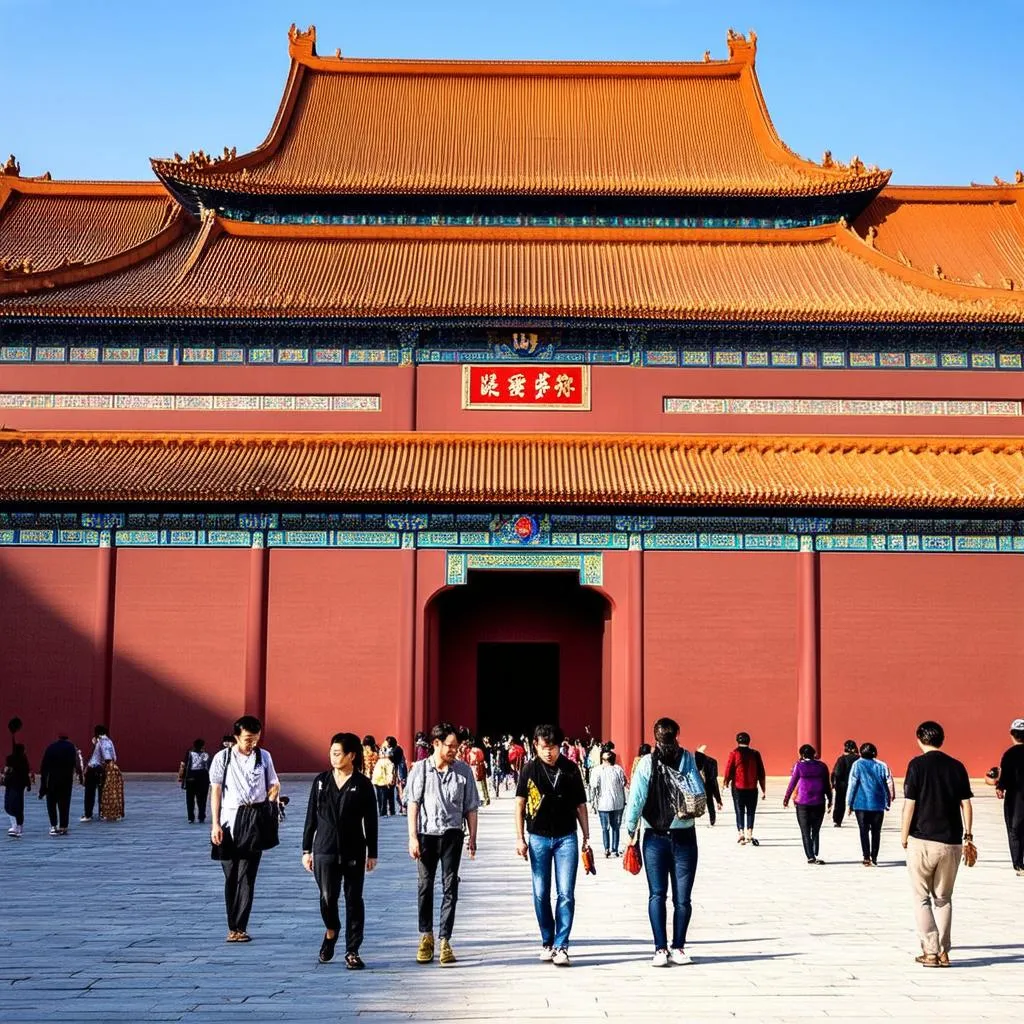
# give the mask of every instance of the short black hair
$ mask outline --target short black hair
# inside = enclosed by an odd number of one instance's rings
[[[639,747],[638,752],[638,756],[644,756],[649,754],[652,752],[652,748],[650,744],[646,743],[642,743]]]
[[[736,735],[736,743],[739,745],[749,745],[750,741],[750,737],[749,733],[745,732],[738,732]]]
[[[603,757],[606,757],[609,764],[616,765],[617,757],[614,751],[610,750],[606,750],[603,755]]]
[[[1019,742],[1024,742],[1024,729],[1011,729],[1010,734],[1013,739]]]
[[[235,736],[231,734],[226,734],[222,736],[222,745],[226,743],[233,746],[235,742]]]
[[[862,758],[873,759],[877,757],[877,749],[875,745],[866,741],[865,743],[860,746],[859,754]]]
[[[453,724],[449,722],[440,722],[431,729],[430,738],[432,745],[434,742],[443,743],[450,735],[455,735],[458,740],[460,736],[460,730]]]
[[[930,720],[921,723],[916,730],[916,737],[923,745],[932,747],[939,748],[943,745],[945,737],[944,729],[939,723]]]
[[[847,739],[844,744],[844,753],[856,753],[858,750],[858,746],[856,742],[851,739]]]
[[[205,740],[201,738],[198,738],[193,741],[192,747],[193,751],[197,752],[201,752],[205,746]]]
[[[564,739],[564,733],[562,729],[556,725],[550,724],[538,724],[533,731],[533,742],[542,741],[550,745],[560,745]]]
[[[814,759],[817,753],[815,747],[809,744],[800,745],[799,752],[799,757],[806,759]]]
[[[95,736],[100,737],[108,735],[108,731],[106,725],[97,725],[94,727],[93,734]]]
[[[653,730],[655,742],[659,744],[672,743],[676,742],[680,729],[679,724],[673,719],[666,717],[661,717],[654,724]]]
[[[233,726],[233,732],[235,736],[239,736],[242,731],[257,734],[262,733],[262,723],[257,717],[249,715],[244,715],[237,719]]]
[[[375,738],[372,735],[368,734],[363,737],[362,741],[362,745],[376,749],[377,745]]]

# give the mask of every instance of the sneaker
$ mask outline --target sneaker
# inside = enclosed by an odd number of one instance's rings
[[[57,833],[61,836],[67,836],[69,831],[68,828],[59,828]]]
[[[417,963],[424,964],[432,962],[434,957],[434,937],[432,933],[424,933],[421,936],[416,956]]]
[[[18,834],[17,829],[14,825],[7,832],[8,836],[12,837],[16,837]]]
[[[810,865],[816,864],[817,862],[815,858],[812,857],[807,859],[807,863]]]
[[[443,937],[440,942],[439,962],[441,966],[451,966],[457,963],[456,957],[448,939]]]
[[[365,964],[359,956],[358,953],[352,952],[347,952],[345,958],[345,964],[347,969],[352,970],[361,970],[365,969]]]
[[[55,827],[50,827],[49,834],[51,837],[55,837],[59,835],[59,830]]]
[[[542,962],[552,962],[554,955],[553,947],[544,945],[542,948],[539,955],[539,960]]]
[[[560,948],[554,952],[552,962],[555,966],[562,967],[568,967],[572,965],[566,948]]]
[[[687,953],[682,949],[673,949],[670,953],[671,964],[682,966],[691,965],[693,962]]]
[[[605,850],[604,853],[605,858],[608,859],[611,857],[611,853],[609,850]]]
[[[325,934],[322,944],[319,951],[318,958],[320,963],[327,963],[333,960],[335,952],[335,948],[337,941],[337,934],[334,938],[330,938]]]
[[[652,959],[652,967],[667,967],[669,964],[669,955],[667,950],[663,949],[659,949],[655,953]]]
[[[864,857],[862,862],[863,866],[868,867],[872,866],[872,862],[870,857]]]
[[[826,863],[825,861],[819,858],[815,858],[814,863],[817,865],[825,865]]]
[[[79,820],[83,823],[92,822],[94,817],[90,816],[82,816]]]
[[[12,831],[11,835],[16,838],[22,838],[23,830],[21,826],[18,826]]]

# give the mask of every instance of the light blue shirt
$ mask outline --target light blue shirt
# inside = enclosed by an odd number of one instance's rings
[[[448,830],[461,829],[467,816],[479,807],[480,799],[472,769],[462,761],[456,760],[443,772],[438,771],[431,756],[414,764],[409,773],[405,794],[407,801],[418,805],[417,830],[419,834],[442,835]]]
[[[651,754],[647,754],[639,760],[630,782],[629,797],[625,815],[625,823],[628,834],[632,834],[636,829],[648,796],[652,770]],[[704,793],[704,786],[693,755],[690,751],[683,749],[678,771],[685,776],[695,793]],[[685,819],[675,818],[669,828],[693,828],[695,824],[694,819]]]
[[[878,759],[862,757],[853,764],[848,784],[847,799],[848,806],[855,811],[859,810],[873,812],[889,810],[894,785],[890,770],[886,763]]]

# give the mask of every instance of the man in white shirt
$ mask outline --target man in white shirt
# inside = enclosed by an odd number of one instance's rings
[[[251,938],[246,930],[252,906],[255,881],[261,858],[260,851],[243,856],[234,846],[232,835],[239,807],[277,800],[280,790],[279,780],[269,753],[258,746],[263,725],[255,716],[243,716],[234,723],[235,745],[219,752],[210,762],[210,795],[212,816],[211,841],[218,850],[225,876],[225,898],[229,930],[226,942],[249,942]]]
[[[96,725],[93,731],[93,750],[86,766],[84,781],[84,812],[80,822],[92,822],[96,798],[102,795],[103,782],[107,763],[116,761],[116,750],[105,725]]]

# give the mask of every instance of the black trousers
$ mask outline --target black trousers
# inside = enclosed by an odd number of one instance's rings
[[[378,811],[379,816],[395,816],[395,786],[375,786]]]
[[[206,818],[207,800],[210,785],[208,773],[196,776],[191,776],[185,780],[185,791],[187,818],[189,822],[193,822],[196,818],[197,809],[199,822],[205,822]]]
[[[715,826],[717,814],[716,805],[714,799],[708,796],[707,801],[707,810],[710,826]]]
[[[1012,865],[1015,870],[1024,869],[1024,794],[1008,794],[1004,801],[1004,816],[1007,832]]]
[[[884,818],[884,811],[864,811],[858,810],[854,812],[858,823],[863,856],[876,864],[879,851],[881,830]]]
[[[365,907],[363,897],[365,873],[365,855],[355,861],[343,862],[337,857],[314,854],[313,861],[314,876],[319,887],[321,916],[326,929],[340,934],[339,898],[343,888],[346,914],[345,927],[346,953],[358,953],[363,940],[365,919]]]
[[[104,772],[104,767],[88,767],[85,772],[84,789],[84,816],[92,818],[97,797],[102,795]]]
[[[69,785],[55,788],[52,784],[47,788],[46,797],[46,806],[51,827],[64,829],[68,828],[72,791],[73,786]]]
[[[796,804],[796,814],[801,834],[805,855],[808,860],[817,859],[819,852],[820,829],[824,818],[826,806],[823,802],[822,804]]]
[[[847,809],[846,801],[848,785],[837,783],[834,789],[834,794],[833,811],[832,816],[834,825],[841,826],[845,817]]]
[[[742,832],[746,829],[752,829],[756,812],[758,797],[758,789],[739,789],[733,786],[732,792],[738,832]]]
[[[459,878],[458,873],[462,854],[464,835],[462,829],[449,829],[441,835],[419,835],[420,855],[418,862],[418,905],[419,929],[421,933],[433,933],[433,912],[434,886],[437,868],[440,863],[442,876],[442,901],[440,913],[439,938],[450,939],[453,930],[458,894]]]
[[[253,903],[255,881],[261,859],[261,853],[256,853],[248,857],[239,857],[221,862],[225,877],[225,901],[229,931],[241,932],[246,930]]]

